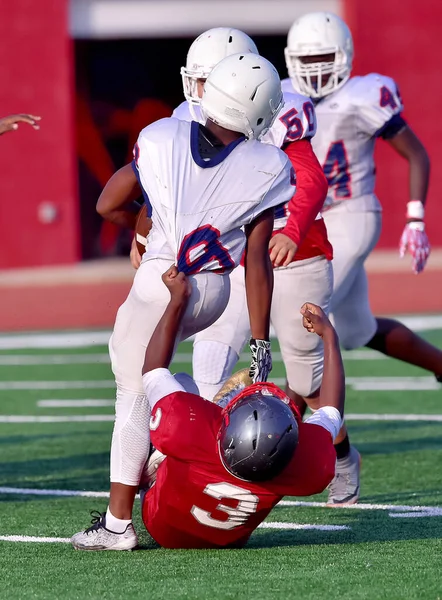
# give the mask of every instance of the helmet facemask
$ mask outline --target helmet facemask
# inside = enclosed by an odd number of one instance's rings
[[[312,98],[321,98],[330,94],[337,90],[345,84],[350,77],[351,69],[351,61],[346,53],[339,48],[328,50],[320,54],[316,51],[313,53],[299,54],[286,47],[285,52],[286,62],[289,75],[295,89],[300,93],[308,96]],[[302,60],[312,56],[320,58],[321,54],[325,57],[329,55],[334,55],[334,59],[330,61],[326,60],[314,62],[308,62]]]
[[[190,105],[199,105],[201,100],[201,99],[198,93],[198,80],[205,79],[206,80],[211,71],[203,71],[202,69],[196,70],[192,70],[182,67],[180,72],[182,77],[183,85],[183,89],[185,98]]]

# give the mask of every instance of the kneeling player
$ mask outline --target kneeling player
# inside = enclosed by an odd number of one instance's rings
[[[150,534],[160,545],[170,548],[208,548],[242,546],[284,495],[304,496],[322,492],[334,476],[336,457],[333,441],[341,426],[344,403],[344,372],[336,333],[322,310],[315,305],[305,304],[301,309],[305,328],[323,338],[325,359],[320,408],[303,423],[295,407],[283,392],[273,384],[263,383],[247,386],[223,408],[185,391],[168,369],[181,319],[186,307],[190,291],[186,277],[173,266],[162,278],[171,293],[171,300],[151,339],[146,352],[143,381],[147,397],[153,409],[150,426],[152,444],[166,456],[157,469],[156,482],[143,497],[143,520]]]

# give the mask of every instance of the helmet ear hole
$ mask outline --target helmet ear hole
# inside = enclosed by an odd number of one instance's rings
[[[261,125],[262,121],[263,123],[263,118],[259,117],[261,118],[258,118],[257,123],[258,126]]]

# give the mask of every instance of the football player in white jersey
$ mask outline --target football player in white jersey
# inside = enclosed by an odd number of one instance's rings
[[[147,344],[169,301],[161,276],[173,263],[188,276],[192,290],[178,339],[183,339],[211,325],[225,309],[230,291],[229,272],[238,265],[245,249],[246,291],[252,334],[260,351],[253,354],[251,370],[254,381],[265,381],[271,366],[269,339],[270,308],[273,284],[273,272],[268,254],[268,246],[273,228],[274,206],[290,200],[294,193],[292,167],[285,153],[273,146],[262,144],[257,139],[269,128],[284,102],[277,70],[266,59],[252,53],[231,55],[215,66],[205,84],[200,107],[206,124],[181,121],[174,118],[163,119],[147,127],[141,132],[136,145],[134,163],[122,168],[111,178],[99,199],[97,209],[105,217],[121,225],[134,227],[134,214],[131,210],[132,193],[140,184],[153,223],[147,248],[127,300],[119,309],[109,347],[117,388],[116,416],[111,449],[111,493],[105,523],[101,522],[99,535],[95,526],[72,537],[74,548],[92,550],[129,550],[137,545],[137,537],[131,522],[133,502],[149,449],[149,404],[144,394],[141,371]]]
[[[322,376],[323,349],[320,341],[309,338],[293,306],[312,300],[327,311],[332,287],[332,273],[330,267],[332,252],[322,220],[317,214],[325,196],[324,178],[317,160],[311,149],[310,138],[315,134],[316,124],[313,106],[306,96],[295,93],[284,94],[285,104],[273,125],[261,141],[283,148],[290,158],[295,169],[297,181],[296,195],[293,202],[282,205],[275,213],[275,234],[270,244],[272,260],[275,266],[275,287],[273,296],[271,318],[279,340],[290,387],[302,396],[318,395]],[[240,265],[231,274],[232,290],[228,306],[216,323],[198,334],[195,339],[193,361],[193,374],[202,396],[212,399],[229,376],[250,333],[244,287],[244,270]],[[243,51],[257,52],[256,46],[246,34],[235,29],[215,28],[200,35],[192,44],[188,53],[186,65],[181,71],[186,101],[176,108],[173,115],[185,120],[200,119],[199,107],[201,87],[217,60],[221,60],[231,47],[241,45]]]
[[[381,227],[381,206],[374,192],[375,179],[374,148],[377,137],[383,138],[409,163],[410,183],[405,226],[400,242],[401,257],[407,251],[411,254],[414,273],[419,273],[424,269],[430,250],[424,224],[424,210],[429,178],[429,159],[424,147],[402,116],[402,102],[396,83],[389,77],[374,73],[351,77],[353,43],[350,30],[342,20],[332,13],[318,12],[304,15],[296,20],[289,31],[285,54],[289,78],[282,82],[283,90],[306,94],[314,100],[319,129],[312,143],[327,178],[329,189],[323,213],[333,250],[334,290],[331,306],[332,315],[342,345],[347,349],[367,346],[388,355],[429,370],[439,378],[442,374],[442,353],[395,320],[374,317],[369,306],[365,260],[378,241]],[[338,442],[338,475],[331,489],[332,496],[339,500],[345,497],[346,481],[349,476],[348,463],[352,461],[355,473],[360,459],[353,448],[348,458],[342,458],[342,452],[348,452],[349,444],[344,428]]]

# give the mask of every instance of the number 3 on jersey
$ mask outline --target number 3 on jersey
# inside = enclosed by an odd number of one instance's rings
[[[331,143],[323,166],[323,170],[328,182],[329,187],[334,189],[334,195],[336,199],[346,199],[351,198],[351,178],[347,154],[343,140],[339,140]]]
[[[258,497],[250,493],[250,491],[225,482],[224,483],[210,484],[204,489],[203,493],[218,500],[228,499],[238,501],[238,505],[234,508],[221,502],[216,506],[215,510],[227,515],[227,519],[218,519],[212,516],[212,514],[194,505],[191,510],[192,514],[197,521],[203,525],[218,529],[229,530],[242,525],[246,522],[251,514],[255,513],[258,505],[259,499]]]

